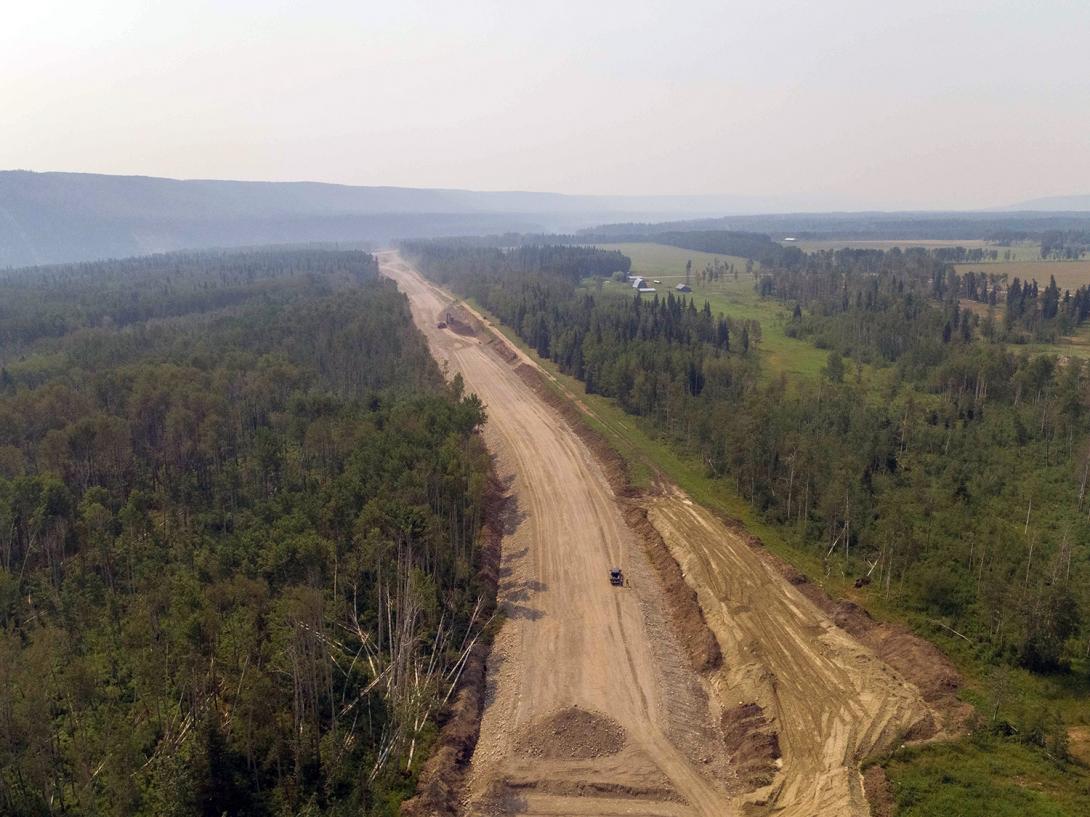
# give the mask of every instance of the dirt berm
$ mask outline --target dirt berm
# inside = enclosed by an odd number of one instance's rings
[[[572,759],[583,760],[617,754],[622,748],[626,739],[625,731],[621,725],[604,715],[587,711],[575,706],[561,711],[543,720],[530,725],[515,743],[515,751],[522,756],[543,759]]]
[[[739,523],[727,521],[727,525],[774,569],[836,624],[866,646],[918,688],[923,698],[932,708],[936,717],[920,723],[914,732],[902,736],[907,740],[916,740],[945,736],[955,736],[963,732],[973,710],[972,706],[958,699],[957,694],[961,687],[963,679],[951,660],[935,645],[899,624],[876,621],[865,608],[850,600],[833,598],[804,574],[766,549],[759,539],[746,531]]]

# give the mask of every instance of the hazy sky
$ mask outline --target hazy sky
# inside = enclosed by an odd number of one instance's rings
[[[812,207],[989,207],[1043,195],[1090,192],[1090,0],[752,0],[748,2],[511,0],[302,2],[232,0],[169,2],[0,0],[0,168],[133,173],[191,178],[303,179],[352,183],[596,193],[724,193],[772,197]]]

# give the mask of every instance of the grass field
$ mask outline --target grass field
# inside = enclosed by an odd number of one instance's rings
[[[699,306],[707,299],[714,312],[720,312],[737,319],[756,319],[761,323],[763,335],[759,348],[765,374],[771,378],[784,372],[789,377],[818,378],[828,358],[828,352],[817,348],[807,342],[787,337],[783,330],[790,317],[789,308],[775,301],[759,298],[754,289],[754,277],[744,274],[746,259],[647,243],[600,244],[604,248],[619,250],[632,258],[632,273],[663,281],[658,288],[663,294],[683,280],[686,260],[693,259],[693,296]],[[1046,284],[1050,275],[1055,275],[1060,289],[1074,289],[1090,282],[1090,260],[1066,262],[1038,260],[1038,246],[1034,244],[1010,248],[1025,256],[1026,260],[955,265],[960,275],[969,270],[1006,273],[1008,278],[1037,279],[1040,284]],[[1075,336],[1054,344],[1033,344],[1018,348],[1026,351],[1057,354],[1090,360],[1090,327],[1085,327]],[[716,258],[734,264],[740,273],[737,282],[733,278],[701,286],[696,274]],[[985,246],[985,242],[932,241],[914,242],[880,241],[850,242],[850,246],[888,249],[893,246]],[[797,246],[806,249],[846,246],[846,242],[798,242]],[[623,285],[613,282],[603,287],[603,292],[630,293]],[[875,373],[867,367],[863,376],[871,376]],[[965,302],[969,308],[978,309],[976,305]]]
[[[1062,338],[1055,343],[1035,343],[1012,346],[1012,350],[1025,352],[1057,355],[1084,360],[1090,359],[1090,327],[1084,327],[1079,329],[1076,335],[1069,337]]]
[[[892,796],[898,807],[898,817],[930,817],[934,815],[957,815],[969,817],[1073,817],[1090,813],[1090,782],[1084,774],[1072,774],[1069,767],[1042,761],[1039,753],[1009,742],[963,740],[952,744],[939,744],[897,752],[885,767],[892,782]]]
[[[746,259],[737,257],[700,252],[657,244],[625,243],[598,245],[603,248],[619,250],[632,259],[632,273],[663,281],[657,287],[663,295],[685,280],[685,265],[688,260],[693,260],[692,295],[699,308],[707,299],[714,313],[721,313],[736,319],[755,319],[761,323],[762,339],[758,347],[764,365],[763,370],[769,377],[785,373],[790,377],[817,378],[828,360],[828,352],[818,349],[807,342],[787,337],[782,329],[790,318],[790,308],[775,301],[760,298],[754,290],[754,277],[745,273]],[[724,280],[704,285],[699,284],[699,271],[716,259],[734,264],[738,272],[738,281],[729,276]],[[631,292],[622,284],[613,282],[603,287],[603,292],[615,291],[627,295]]]
[[[1039,286],[1046,286],[1051,276],[1055,276],[1057,284],[1061,290],[1074,290],[1085,285],[1090,285],[1090,260],[1068,261],[1049,261],[1034,260],[1024,261],[966,264],[955,265],[957,272],[962,275],[969,271],[1006,274],[1008,283],[1016,277],[1025,280],[1037,279]],[[1064,338],[1053,344],[1035,343],[1011,348],[1034,353],[1054,354],[1083,359],[1090,359],[1090,325],[1083,325],[1073,336]],[[963,305],[984,316],[988,309],[982,305],[963,300]],[[996,311],[997,319],[1001,321],[1004,308],[1001,304]]]

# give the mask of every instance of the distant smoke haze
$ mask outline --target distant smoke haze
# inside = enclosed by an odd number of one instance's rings
[[[125,256],[192,248],[321,242],[386,244],[398,238],[485,234],[567,232],[615,222],[611,235],[627,236],[670,229],[729,229],[788,234],[967,239],[980,238],[996,230],[1087,229],[1090,215],[1054,213],[1020,214],[997,210],[980,213],[820,214],[810,213],[747,215],[759,200],[728,197],[576,196],[530,192],[482,192],[469,190],[350,186],[316,183],[180,180],[136,176],[0,171],[0,268]],[[669,222],[668,226],[647,227],[646,222]]]
[[[130,0],[79,3],[43,0],[6,5],[0,33],[0,167],[209,178],[325,181],[355,184],[623,195],[714,194],[751,202],[745,209],[975,209],[1090,190],[1086,102],[1090,97],[1090,64],[1086,48],[1090,3],[974,0],[876,4],[870,0],[726,2],[722,0],[517,3],[484,0],[450,3],[337,0],[307,4],[250,0],[155,3]]]

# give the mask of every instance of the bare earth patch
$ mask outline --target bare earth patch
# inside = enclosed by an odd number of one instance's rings
[[[755,703],[741,705],[724,711],[721,718],[724,741],[730,757],[747,789],[754,790],[771,784],[778,770],[781,753],[777,734],[761,706]]]
[[[1090,727],[1082,726],[1078,726],[1069,728],[1068,735],[1069,746],[1068,748],[1070,755],[1080,762],[1085,765],[1090,766]]]
[[[867,768],[862,776],[867,800],[870,807],[871,817],[893,817],[896,809],[889,781],[884,769],[878,765],[872,765]]]

